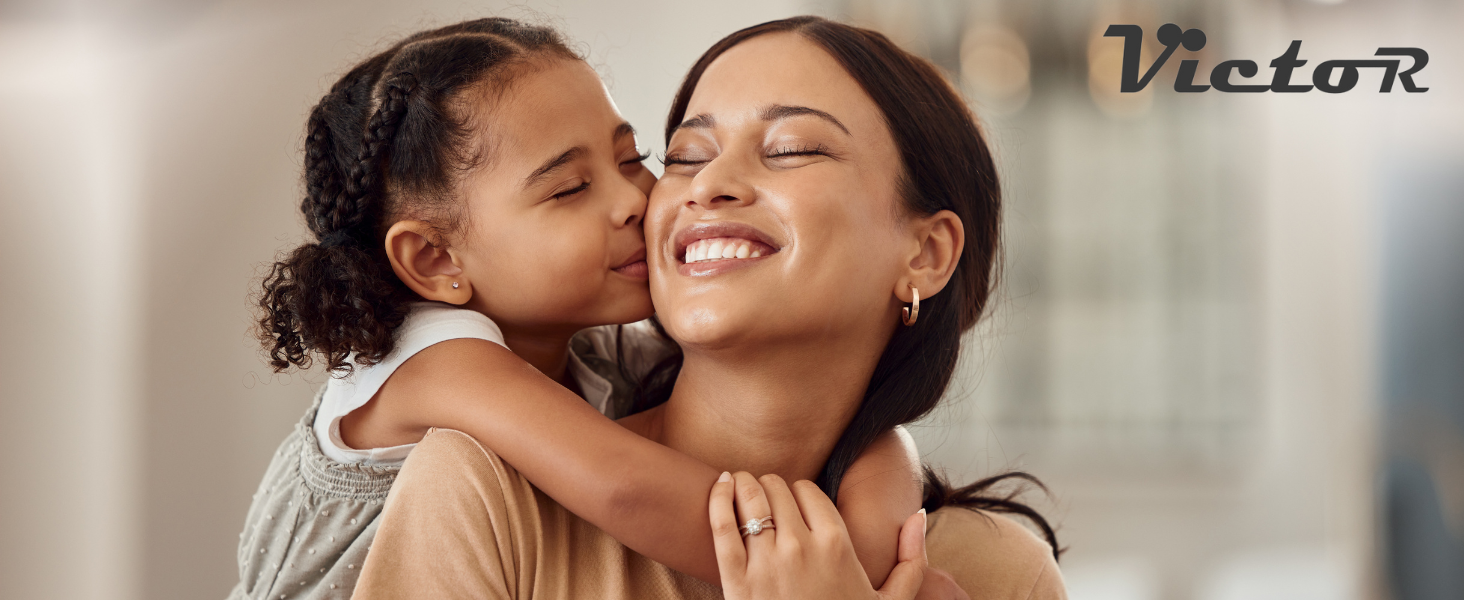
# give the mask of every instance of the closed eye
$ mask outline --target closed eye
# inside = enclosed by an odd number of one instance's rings
[[[660,157],[660,161],[664,166],[681,165],[691,165],[702,164],[708,161],[703,160],[696,160],[688,158],[678,154],[665,154]]]
[[[587,180],[579,185],[572,188],[552,195],[551,198],[557,200],[567,198],[575,195],[587,190],[590,184]]]
[[[622,166],[629,165],[637,163],[641,163],[651,157],[651,150],[646,150],[646,151],[629,160],[624,161],[619,164]]]
[[[766,156],[773,158],[795,156],[813,156],[818,155],[825,156],[829,156],[828,148],[820,144],[811,146],[787,146],[779,148],[771,152]]]

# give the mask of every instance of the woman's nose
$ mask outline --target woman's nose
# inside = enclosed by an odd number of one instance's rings
[[[690,192],[691,194],[686,203],[687,207],[698,206],[703,209],[721,208],[750,203],[755,199],[755,192],[752,186],[747,183],[746,168],[740,161],[734,160],[734,156],[725,153],[710,162],[694,176]]]

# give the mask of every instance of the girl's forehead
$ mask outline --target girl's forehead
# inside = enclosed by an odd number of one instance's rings
[[[478,117],[486,152],[497,168],[523,169],[524,165],[539,160],[544,154],[578,146],[591,147],[609,142],[623,120],[596,73],[583,61],[558,59],[534,66],[517,77],[503,93],[483,97],[486,103]]]

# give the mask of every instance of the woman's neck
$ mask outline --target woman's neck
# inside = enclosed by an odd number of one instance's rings
[[[689,350],[669,401],[647,417],[643,434],[721,470],[750,472],[758,475],[775,473],[790,481],[817,477],[837,441],[857,411],[879,354],[822,348],[783,347],[773,351],[761,351],[750,357],[733,352],[705,353]]]

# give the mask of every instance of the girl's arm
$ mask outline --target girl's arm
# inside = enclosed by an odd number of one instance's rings
[[[500,345],[483,340],[461,339],[437,343],[407,360],[384,385],[373,400],[342,420],[342,436],[353,447],[383,447],[419,440],[431,426],[460,430],[485,444],[549,496],[633,550],[677,570],[711,583],[719,582],[715,551],[705,512],[708,493],[720,474],[706,464],[646,439],[604,417],[584,401]],[[902,497],[887,490],[894,480],[885,461],[900,455],[886,444],[883,451],[861,457],[849,472],[854,476],[871,457],[877,466],[864,476],[847,477],[843,490],[856,489],[847,498],[841,489],[841,502],[859,513],[849,520],[862,535],[854,541],[862,559],[887,560],[888,564],[869,570],[882,581],[893,565],[900,523],[890,529],[883,516],[896,508],[881,509],[885,502],[897,502],[904,511]],[[913,488],[918,509],[918,486]]]

